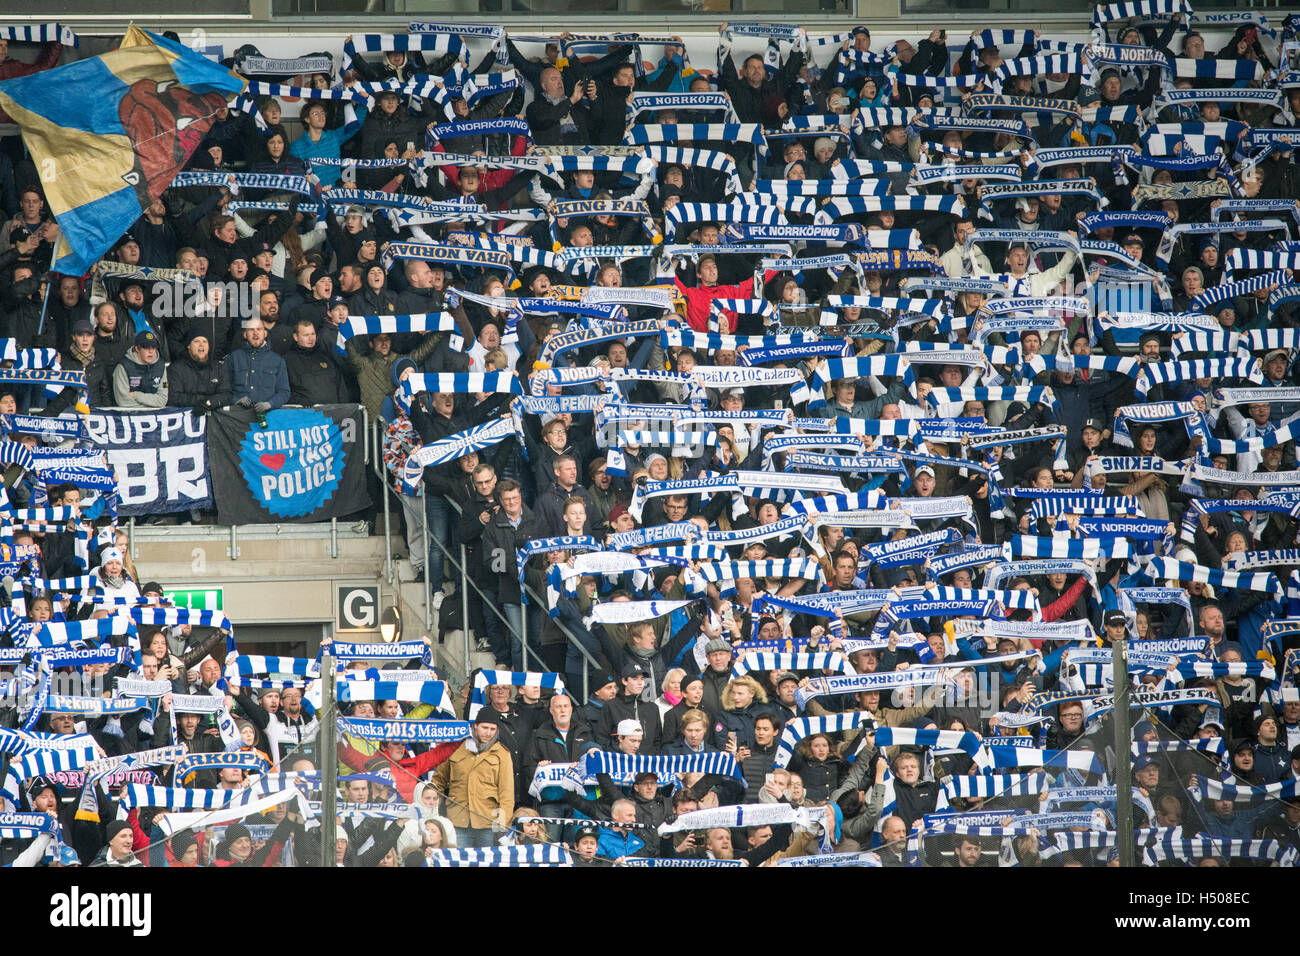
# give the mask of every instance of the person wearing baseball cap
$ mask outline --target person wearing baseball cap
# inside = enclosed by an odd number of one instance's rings
[[[1128,620],[1124,612],[1117,609],[1113,609],[1106,612],[1103,618],[1103,623],[1106,641],[1113,642],[1127,637]]]
[[[913,488],[916,497],[926,498],[933,496],[936,483],[936,477],[934,469],[929,465],[921,465],[915,469],[913,480]]]
[[[658,753],[662,734],[661,718],[658,707],[652,700],[647,702],[641,698],[649,672],[643,664],[631,659],[625,661],[620,671],[620,681],[621,689],[618,695],[603,705],[596,731],[596,740],[608,749],[614,749],[613,735],[624,736],[622,728],[627,720],[636,721],[644,735],[640,748],[640,753]]]
[[[166,366],[163,360],[159,338],[151,329],[146,328],[135,335],[134,346],[119,363],[113,374],[113,386],[117,406],[140,409],[164,408],[168,403],[169,390]]]
[[[593,867],[608,865],[608,861],[603,861],[596,857],[599,844],[600,830],[595,824],[585,823],[578,826],[575,831],[572,843],[573,849],[572,858],[574,867]]]

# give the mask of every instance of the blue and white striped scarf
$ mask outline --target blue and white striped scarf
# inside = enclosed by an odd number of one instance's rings
[[[920,729],[909,727],[900,727],[880,726],[875,733],[875,746],[879,748],[890,746],[920,747],[962,751],[973,757],[979,752],[982,743],[977,735],[971,732]]]
[[[939,547],[960,542],[963,538],[959,531],[949,528],[909,537],[870,544],[863,548],[859,557],[859,568],[873,564],[886,568],[922,563],[933,556]]]
[[[1272,664],[1263,660],[1239,661],[1233,662],[1190,660],[1179,661],[1177,672],[1185,680],[1200,678],[1221,678],[1227,676],[1242,676],[1259,677],[1268,682],[1272,682],[1277,677]]]
[[[1300,565],[1300,548],[1281,549],[1233,553],[1228,555],[1225,570],[1245,570],[1253,568],[1289,566]]]
[[[820,733],[831,734],[857,729],[864,726],[875,727],[875,716],[867,711],[858,711],[818,716],[801,717],[789,720],[784,724],[773,762],[773,769],[782,769],[787,766],[799,741],[812,734]]]
[[[1034,519],[1054,516],[1060,514],[1073,514],[1107,516],[1130,515],[1145,517],[1137,498],[1133,496],[1111,496],[1092,494],[1070,495],[1069,494],[1034,499],[1030,512]]]
[[[517,672],[493,670],[479,670],[476,674],[468,707],[467,718],[472,721],[482,707],[487,704],[486,690],[492,686],[501,686],[526,687],[552,691],[555,695],[568,695],[561,674],[550,672]]]
[[[423,446],[407,457],[401,476],[404,494],[415,495],[424,468],[458,459],[472,451],[478,451],[495,445],[510,438],[518,438],[522,448],[524,441],[521,428],[517,419],[512,418],[499,418],[479,426],[475,426],[441,440]]]
[[[653,498],[682,494],[686,495],[699,494],[709,495],[719,492],[740,492],[739,481],[734,473],[704,475],[700,478],[657,481],[648,481],[637,486],[628,507],[628,513],[639,522],[646,502]]]
[[[1063,768],[1105,776],[1105,768],[1097,754],[1087,750],[1049,750],[1006,745],[992,737],[985,745],[984,751],[989,761],[986,765],[995,768],[1024,767]]]
[[[692,541],[700,534],[698,527],[690,522],[677,522],[672,524],[650,526],[640,529],[612,534],[607,540],[608,546],[615,550],[625,550],[676,541]]]
[[[541,843],[537,844],[465,849],[436,849],[426,860],[424,866],[441,867],[510,867],[573,866],[573,860],[567,848],[560,844]]]
[[[107,618],[79,621],[49,621],[42,623],[30,642],[33,645],[48,647],[71,643],[83,643],[88,640],[112,636],[135,634],[137,629],[129,617],[119,614]]]
[[[685,600],[613,601],[598,603],[592,607],[592,619],[600,624],[617,623],[630,623],[658,618],[695,603],[694,598]]]
[[[1166,860],[1194,860],[1206,858],[1242,858],[1259,861],[1267,861],[1279,866],[1295,866],[1296,848],[1276,840],[1252,840],[1213,838],[1202,836],[1191,839],[1178,839],[1171,835],[1166,835],[1143,851],[1143,865],[1154,866]]]
[[[701,563],[697,571],[686,570],[683,575],[688,594],[697,595],[706,591],[705,584],[732,581],[742,577],[754,579],[773,578],[787,579],[800,578],[816,581],[823,579],[820,563],[811,557],[791,559],[770,559],[758,561],[724,561]]]
[[[1139,398],[1144,398],[1151,387],[1160,384],[1204,378],[1222,379],[1243,378],[1259,384],[1263,382],[1263,372],[1258,360],[1250,356],[1236,356],[1228,358],[1202,359],[1147,364],[1142,366],[1136,377],[1134,391]]]
[[[1164,557],[1155,557],[1148,562],[1143,573],[1153,579],[1170,579],[1189,582],[1193,581],[1211,585],[1218,591],[1226,588],[1271,593],[1280,597],[1284,589],[1275,574],[1269,573],[1226,571]]]
[[[808,701],[817,697],[838,694],[854,694],[866,691],[880,691],[912,686],[926,686],[936,684],[942,679],[938,671],[901,671],[863,674],[840,677],[825,677],[812,679],[809,684],[796,690],[795,699],[797,708],[802,710]]]
[[[994,402],[999,401],[1048,404],[1045,400],[1047,391],[1045,387],[1020,385],[995,387],[975,386],[932,388],[926,399],[929,404],[936,407],[942,404],[963,404],[969,401]],[[1051,402],[1052,407],[1058,407],[1054,397]]]
[[[1036,796],[1048,788],[1048,776],[1044,773],[1023,774],[988,774],[953,776],[945,777],[942,783],[942,791],[949,799],[987,799],[997,797],[1013,797]]]
[[[69,28],[55,22],[48,23],[19,26],[8,26],[0,27],[0,39],[5,39],[11,42],[28,43],[59,43],[65,46],[79,47],[79,36]]]
[[[1111,21],[1156,17],[1181,17],[1185,20],[1191,16],[1192,10],[1186,0],[1125,0],[1123,1],[1093,7],[1092,24],[1094,28]]]
[[[906,473],[901,461],[894,457],[881,455],[837,456],[793,452],[786,456],[786,471],[832,472],[905,475]]]
[[[941,576],[956,570],[972,567],[994,561],[1001,561],[1004,557],[1002,545],[987,544],[967,547],[960,551],[930,558],[926,574],[935,581]]]
[[[735,160],[725,152],[695,148],[647,144],[642,151],[644,156],[661,164],[677,164],[688,166],[705,168],[725,174],[728,180],[724,191],[728,194],[737,194],[743,191]]]
[[[839,216],[886,211],[901,212],[928,212],[945,214],[966,218],[968,210],[960,201],[960,197],[949,195],[932,195],[918,196],[914,195],[890,196],[869,195],[865,196],[834,196],[822,206],[814,219],[819,225],[837,222]]]
[[[744,859],[690,858],[679,857],[671,858],[658,858],[624,857],[620,866],[639,868],[697,868],[744,867],[748,865]]]
[[[1105,559],[1122,559],[1131,557],[1133,553],[1128,541],[1120,538],[1106,539],[1071,539],[1053,538],[1024,535],[1013,535],[1008,542],[1011,558],[1066,558],[1092,560]]]
[[[388,681],[346,680],[336,683],[336,697],[339,702],[348,703],[362,701],[372,701],[393,700],[411,703],[425,703],[450,716],[455,716],[445,682],[436,680],[414,681]]]
[[[453,333],[453,338],[461,341],[460,345],[452,344],[456,351],[463,351],[463,341],[454,317],[449,312],[420,314],[351,316],[339,326],[335,350],[341,354],[346,354],[346,343],[352,338],[359,335],[441,332]]]
[[[430,650],[429,646],[420,641],[407,641],[388,644],[376,642],[355,642],[335,641],[329,645],[329,653],[340,662],[359,660],[381,660],[385,661],[404,660],[421,658],[426,666],[432,667]]]
[[[139,755],[142,759],[135,762],[142,765],[175,762],[174,779],[179,782],[184,781],[196,770],[215,768],[237,768],[260,774],[267,773],[270,769],[270,764],[255,752],[237,751],[222,753],[206,753],[186,754],[183,746],[177,745],[171,748],[163,748],[158,751]],[[175,751],[174,756],[167,752]]]
[[[1173,740],[1135,741],[1131,748],[1133,755],[1138,756],[1145,754],[1175,752],[1197,752],[1215,755],[1222,763],[1227,761],[1226,744],[1222,737],[1194,740]]]
[[[317,659],[256,655],[238,655],[226,661],[226,674],[231,675],[238,675],[242,676],[259,674],[276,675],[295,675],[305,677],[320,677],[320,665]]]
[[[403,393],[412,397],[421,392],[463,394],[488,393],[522,395],[522,387],[517,376],[509,371],[487,372],[413,373],[402,382]]]
[[[823,391],[826,385],[834,381],[870,376],[895,376],[901,378],[909,394],[915,399],[915,383],[910,363],[905,356],[894,354],[853,358],[828,359],[824,364],[819,366],[810,381],[791,390],[791,399],[796,405],[805,400],[811,409],[826,406]]]
[[[122,786],[118,800],[118,819],[124,819],[129,811],[136,807],[154,807],[176,812],[210,810],[227,807],[250,792],[243,790],[171,788],[143,784],[127,783]]]
[[[819,335],[815,330],[795,331],[772,335],[741,335],[697,332],[690,329],[671,326],[660,331],[661,344],[664,348],[683,347],[694,350],[710,352],[720,350],[735,351],[754,348],[765,349],[819,341]]]
[[[1288,273],[1281,271],[1230,282],[1222,282],[1205,290],[1190,301],[1188,308],[1195,312],[1205,312],[1209,306],[1238,297],[1251,295],[1257,291],[1288,283],[1291,279]]]
[[[19,804],[19,795],[23,782],[35,776],[47,776],[62,772],[79,770],[99,758],[101,750],[87,734],[82,736],[88,742],[66,749],[37,751],[26,755],[11,765],[0,792],[16,808]]]
[[[400,51],[405,52],[423,52],[432,53],[439,57],[450,53],[464,56],[464,45],[458,36],[448,34],[426,33],[411,34],[372,34],[352,35],[344,42],[340,73],[345,75],[353,69],[353,58],[359,53]]]
[[[767,653],[763,652],[749,653],[737,658],[732,665],[732,677],[740,677],[754,671],[813,671],[836,670],[846,674],[852,674],[853,670],[844,656],[838,651],[814,653]]]
[[[1249,785],[1227,782],[1196,774],[1194,786],[1187,789],[1198,799],[1203,798],[1213,800],[1230,800],[1236,803],[1252,804],[1264,799],[1273,800],[1289,799],[1296,795],[1300,780],[1293,778],[1265,785]]]
[[[733,755],[725,752],[716,752],[681,755],[633,755],[604,751],[589,751],[583,761],[585,772],[590,775],[605,773],[615,777],[630,776],[645,772],[653,772],[663,777],[683,773],[701,773],[735,777],[743,781],[743,775]]]

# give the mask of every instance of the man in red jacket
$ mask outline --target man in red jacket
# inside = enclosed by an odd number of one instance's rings
[[[461,740],[440,744],[421,754],[408,754],[406,745],[399,741],[385,741],[378,751],[372,756],[365,755],[343,742],[338,743],[339,760],[359,773],[374,765],[378,758],[383,758],[387,764],[395,784],[404,802],[412,803],[415,785],[423,775],[432,770],[449,757],[460,746]]]
[[[695,268],[700,285],[696,287],[686,286],[679,277],[674,277],[675,284],[687,301],[687,321],[691,328],[700,332],[710,331],[709,324],[711,305],[715,299],[737,298],[748,299],[753,298],[753,277],[749,278],[736,285],[718,285],[718,266],[714,256],[706,254],[699,257]],[[735,312],[724,311],[719,321],[717,331],[727,335],[734,330],[736,323]]]

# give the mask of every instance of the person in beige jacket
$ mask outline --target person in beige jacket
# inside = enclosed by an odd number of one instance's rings
[[[471,737],[434,770],[433,785],[446,801],[445,813],[455,827],[458,846],[463,848],[492,847],[495,835],[506,826],[514,811],[515,796],[513,762],[509,751],[500,743],[496,713],[491,707],[482,707],[471,725]]]

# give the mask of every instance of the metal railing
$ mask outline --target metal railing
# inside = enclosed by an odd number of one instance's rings
[[[501,622],[509,637],[518,640],[522,649],[525,669],[529,669],[530,659],[537,664],[536,670],[546,670],[540,654],[528,643],[528,604],[521,603],[520,627],[518,631],[468,572],[466,547],[463,542],[456,541],[459,560],[442,540],[429,534],[427,505],[421,510],[426,551],[434,543],[442,553],[444,560],[454,568],[459,577],[458,595],[461,602],[464,672],[461,677],[468,678],[473,645],[470,635],[469,602],[469,588],[473,588],[480,598],[485,614],[490,611]],[[388,480],[382,452],[384,421],[378,418],[374,424],[377,433],[373,436],[375,454],[367,459],[381,482],[384,514],[385,570],[387,582],[400,597],[401,589],[396,586],[396,569],[392,561],[392,527]],[[589,670],[601,665],[562,622],[556,621],[556,625],[568,643],[577,649],[584,659],[582,697],[583,702],[589,698]],[[424,582],[424,620],[426,631],[433,630],[432,582],[426,552]],[[538,608],[545,607],[544,599],[525,582],[521,584],[521,595],[526,592]],[[458,519],[464,509],[455,501],[446,498]],[[427,504],[422,495],[421,504]]]

